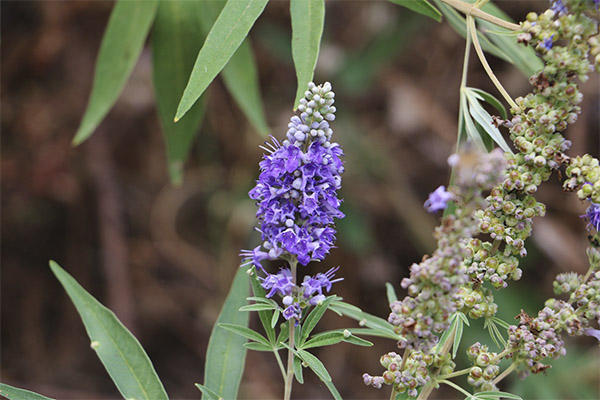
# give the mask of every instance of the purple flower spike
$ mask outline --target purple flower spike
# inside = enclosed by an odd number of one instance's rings
[[[592,202],[586,211],[586,213],[580,217],[587,219],[588,223],[587,228],[593,227],[596,231],[600,232],[600,205]]]
[[[435,191],[430,194],[428,200],[424,204],[424,206],[429,213],[433,213],[438,211],[446,209],[448,201],[452,199],[453,195],[445,189],[444,185],[438,187]]]

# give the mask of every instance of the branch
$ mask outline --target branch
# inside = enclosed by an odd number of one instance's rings
[[[485,20],[494,24],[512,31],[517,31],[521,29],[520,25],[506,21],[500,18],[494,16],[483,11],[474,5],[460,0],[440,0],[443,2],[451,6],[456,9],[465,14]]]

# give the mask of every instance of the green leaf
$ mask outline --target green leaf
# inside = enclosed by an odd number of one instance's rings
[[[274,348],[270,345],[266,345],[261,342],[248,342],[244,344],[244,347],[251,350],[272,352]]]
[[[195,58],[200,48],[203,36],[196,16],[199,2],[183,0],[167,0],[160,1],[152,35],[153,65],[153,82],[158,111],[162,125],[166,143],[168,169],[171,182],[176,185],[181,185],[183,178],[183,167],[188,155],[194,138],[198,131],[204,116],[204,101],[197,102],[182,120],[175,124],[173,118],[180,98],[193,67]]]
[[[518,400],[523,400],[520,396],[513,394],[505,392],[497,391],[488,391],[484,392],[479,392],[475,394],[475,397],[479,399],[485,400],[489,400],[502,398]]]
[[[397,301],[397,295],[394,288],[392,284],[388,282],[387,281],[385,285],[386,287],[386,292],[388,303],[389,304],[391,304]]]
[[[365,347],[369,347],[373,346],[373,343],[371,342],[356,336],[352,335],[351,335],[347,337],[344,337],[344,342],[356,345]]]
[[[221,73],[226,87],[242,111],[254,127],[261,135],[266,136],[269,130],[266,121],[263,104],[260,96],[258,74],[255,60],[251,50],[249,38],[246,38],[231,58]],[[198,2],[200,9],[199,19],[201,20],[204,33],[208,34],[224,5],[226,1],[220,0],[202,1]]]
[[[344,339],[344,334],[340,331],[328,331],[316,335],[306,342],[298,347],[302,349],[307,349],[309,348],[326,346],[336,344],[342,342]]]
[[[303,360],[314,373],[324,382],[330,382],[331,378],[328,372],[325,367],[322,363],[317,357],[310,353],[306,351],[299,349],[294,353]]]
[[[324,381],[324,383],[331,393],[335,400],[343,400],[340,394],[334,385],[332,381]]]
[[[332,296],[316,306],[310,313],[306,318],[304,322],[301,327],[302,333],[300,337],[300,341],[298,342],[299,348],[305,342],[310,334],[322,317],[327,309],[334,299],[334,297]]]
[[[413,11],[423,15],[431,18],[439,22],[442,20],[440,11],[437,9],[426,0],[388,0],[391,2],[407,8]]]
[[[280,309],[278,308],[274,310],[273,315],[271,321],[271,328],[274,329],[279,319],[280,313]]]
[[[296,380],[301,384],[305,383],[304,382],[303,377],[303,372],[302,361],[298,356],[294,356],[293,363],[293,369]]]
[[[279,349],[284,347],[283,345],[289,338],[289,325],[288,321],[283,322],[285,323],[280,324],[280,332],[278,336],[277,337],[277,348]]]
[[[267,339],[265,338],[257,332],[251,329],[246,327],[233,324],[223,323],[219,323],[218,326],[228,331],[232,332],[249,339],[263,344],[266,346],[270,345]]]
[[[31,391],[14,387],[9,385],[0,383],[0,395],[10,400],[55,400]]]
[[[206,399],[211,400],[222,400],[222,398],[217,394],[205,386],[198,383],[195,383],[195,385],[202,393],[204,395],[203,398],[206,397]]]
[[[480,89],[474,88],[468,88],[473,92],[474,92],[483,98],[487,103],[491,105],[500,112],[500,116],[504,119],[508,119],[508,115],[504,106],[497,98],[487,92]]]
[[[81,318],[91,342],[91,346],[97,354],[111,378],[125,399],[145,399],[152,400],[168,398],[163,386],[156,373],[150,360],[139,342],[131,333],[118,319],[113,312],[104,306],[86,291],[65,271],[55,261],[50,261],[50,268],[64,288],[75,306]]]
[[[239,308],[245,303],[249,293],[248,277],[247,272],[249,267],[240,267],[236,273],[229,293],[226,299],[216,322],[212,330],[208,345],[205,363],[204,385],[224,399],[237,398],[238,389],[244,369],[246,350],[243,346],[247,340],[235,333],[228,331],[218,325],[225,324],[230,324],[247,328],[250,314],[238,312]]]
[[[271,304],[249,304],[251,305],[246,305],[240,308],[239,311],[257,311],[272,310],[276,309],[277,306],[275,306]]]
[[[294,110],[298,107],[299,103],[308,87],[308,83],[312,81],[315,67],[318,59],[320,43],[323,32],[325,9],[324,0],[290,0],[290,8],[292,31],[292,54],[297,77],[298,86],[296,96],[294,103]]]
[[[158,0],[133,1],[119,0],[115,4],[102,40],[95,68],[95,72],[92,90],[88,104],[82,120],[73,140],[73,145],[78,145],[87,139],[99,125],[116,101],[123,89],[130,75],[143,48],[145,40],[157,10]]]
[[[469,106],[468,101],[466,95],[461,90],[460,101],[460,110],[464,124],[463,126],[467,135],[467,136],[478,149],[483,152],[487,152],[487,148],[484,143],[481,136],[474,123],[469,113]]]
[[[226,65],[247,35],[250,29],[267,4],[267,0],[229,0],[226,4],[210,31],[202,48],[199,53],[189,80],[177,109],[175,120],[179,120],[188,111],[217,75]]]
[[[397,340],[401,339],[403,337],[395,333],[391,324],[385,320],[362,311],[360,308],[340,301],[334,301],[328,308],[350,318],[357,320],[360,324],[379,331],[386,334],[389,338]]]
[[[452,358],[455,359],[462,337],[464,325],[464,321],[460,316],[461,313],[459,311],[458,316],[459,316],[456,320],[456,329],[453,342],[452,351]]]
[[[492,124],[492,116],[480,105],[479,101],[484,99],[480,95],[468,88],[464,88],[469,108],[469,113],[484,130],[504,151],[512,154],[512,151],[502,136],[497,127]]]
[[[272,324],[273,317],[273,312],[269,310],[258,311],[260,321],[267,335],[267,337],[270,343],[276,343],[276,333]],[[250,277],[250,281],[253,292],[256,297],[261,297],[266,299],[266,293],[264,289],[260,284],[257,277],[255,272],[254,275]]]

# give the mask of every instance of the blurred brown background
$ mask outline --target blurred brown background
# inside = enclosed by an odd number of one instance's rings
[[[102,1],[1,1],[1,130],[2,228],[1,381],[61,399],[111,399],[120,397],[93,351],[74,307],[48,268],[48,259],[56,260],[99,300],[111,308],[142,342],[172,399],[201,398],[193,382],[202,382],[205,350],[212,326],[239,263],[238,249],[255,247],[259,237],[253,232],[255,207],[246,195],[257,176],[263,138],[251,129],[218,78],[210,87],[207,117],[194,146],[182,187],[173,188],[167,180],[164,144],[153,98],[150,49],[146,48],[119,101],[89,141],[74,149],[70,143],[85,108],[92,83],[95,57],[113,3]],[[448,181],[446,159],[454,149],[457,125],[457,103],[464,42],[446,23],[438,24],[384,1],[328,1],[324,37],[314,82],[331,81],[337,96],[338,119],[333,123],[335,138],[346,152],[342,208],[348,217],[339,223],[338,246],[322,265],[313,263],[300,273],[323,272],[332,266],[342,265],[338,274],[346,279],[333,289],[347,301],[386,319],[388,312],[384,282],[398,286],[411,264],[433,249],[431,233],[438,220],[421,207],[429,192]],[[557,272],[586,270],[585,222],[578,217],[586,208],[572,195],[563,194],[556,176],[539,191],[538,199],[548,204],[548,216],[534,225],[534,238],[528,241],[529,258],[523,262],[524,278],[497,296],[504,319],[516,315],[521,308],[534,314],[551,294],[551,283]],[[289,2],[272,1],[251,32],[268,121],[276,138],[284,136],[291,113],[296,84],[290,51]],[[345,399],[389,398],[389,392],[363,386],[361,373],[380,374],[379,355],[396,349],[393,341],[375,340],[375,348],[361,348],[343,344],[317,351]],[[531,385],[557,385],[556,398],[596,398],[598,383],[598,353],[591,338],[570,344],[568,356],[550,371],[554,378],[533,377],[530,385],[508,379],[503,389],[530,393]],[[240,398],[265,399],[280,398],[283,389],[276,363],[270,354],[249,353]],[[598,78],[596,74],[582,87],[586,97],[582,119],[567,132],[574,145],[569,154],[598,153]],[[528,81],[514,68],[490,57],[492,64],[513,97],[528,92]],[[330,398],[325,387],[308,372],[305,385],[295,384],[294,398]],[[544,10],[548,1],[500,1],[502,8],[519,21],[530,10]],[[472,59],[468,85],[496,93],[476,60]],[[324,318],[321,329],[356,326],[332,314]],[[440,391],[439,398],[458,398],[456,392]],[[587,392],[572,391],[565,382],[586,388]],[[466,336],[465,345],[479,339]]]

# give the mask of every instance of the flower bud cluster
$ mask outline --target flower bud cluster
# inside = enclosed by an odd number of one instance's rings
[[[449,317],[457,310],[459,291],[468,281],[466,267],[463,262],[470,254],[469,244],[478,227],[477,221],[473,218],[475,211],[486,205],[482,193],[498,183],[503,174],[505,163],[501,150],[497,150],[487,154],[465,152],[459,155],[450,156],[449,163],[455,166],[456,172],[455,185],[449,188],[456,202],[455,214],[444,217],[442,225],[437,228],[434,235],[438,241],[438,248],[431,257],[426,258],[419,264],[412,264],[410,277],[403,279],[401,286],[408,290],[408,295],[403,300],[392,303],[388,321],[395,327],[395,331],[404,337],[398,343],[399,347],[427,352],[438,342],[437,334],[447,329],[449,324]]]
[[[300,320],[302,316],[302,310],[310,305],[315,306],[326,299],[324,292],[330,292],[333,283],[343,280],[343,278],[333,279],[335,273],[340,267],[336,267],[331,269],[325,273],[318,273],[313,277],[305,276],[301,285],[295,285],[290,269],[285,268],[280,270],[278,274],[267,274],[266,277],[258,277],[263,288],[270,291],[265,295],[268,299],[278,293],[282,298],[282,302],[285,307],[282,314],[286,320],[293,318]]]
[[[473,365],[469,372],[467,379],[468,383],[476,389],[476,392],[487,391],[497,391],[498,389],[493,382],[494,378],[498,375],[500,368],[499,369],[500,358],[497,353],[491,352],[489,351],[488,347],[477,342],[467,349],[467,356]]]
[[[458,290],[455,296],[455,303],[458,310],[469,315],[469,317],[475,319],[485,317],[491,317],[496,314],[498,307],[496,303],[494,303],[494,298],[490,289],[482,286],[475,288],[471,288],[464,286]]]
[[[587,154],[572,158],[569,165],[566,169],[565,174],[568,179],[564,183],[563,188],[568,191],[576,191],[580,200],[588,200],[596,204],[600,203],[600,165],[599,160]]]
[[[328,122],[335,118],[333,105],[334,94],[329,83],[317,86],[311,82],[299,109],[303,110],[299,116],[292,117],[288,127],[287,138],[281,144],[273,137],[273,144],[267,144],[263,149],[269,152],[260,163],[261,172],[255,186],[249,193],[250,197],[257,201],[258,209],[256,214],[261,224],[260,230],[263,244],[252,250],[241,251],[246,264],[252,264],[262,270],[261,261],[267,259],[274,260],[278,259],[295,260],[305,266],[312,260],[322,261],[329,252],[335,240],[334,218],[343,218],[344,214],[339,209],[341,202],[336,193],[341,187],[341,175],[344,170],[342,159],[343,153],[338,144],[330,141],[332,132]]]

